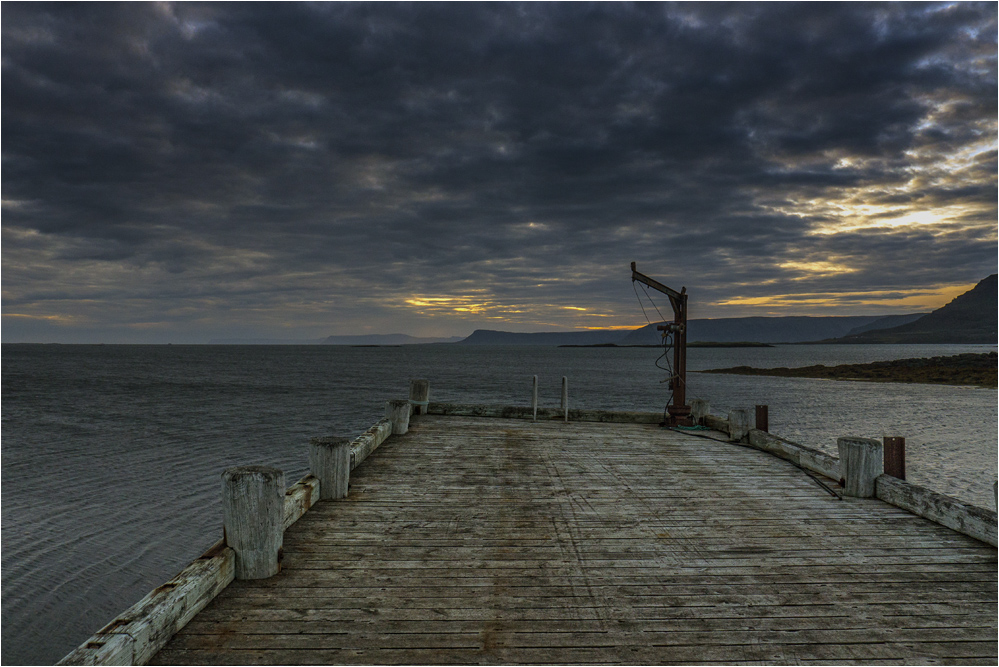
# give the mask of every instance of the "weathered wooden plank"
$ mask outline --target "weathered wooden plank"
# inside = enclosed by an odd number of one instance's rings
[[[417,618],[486,620],[577,619],[626,618],[633,621],[648,619],[662,620],[731,618],[781,618],[853,616],[872,619],[872,623],[892,627],[911,617],[921,620],[928,616],[977,626],[976,619],[995,617],[996,606],[966,601],[873,600],[863,601],[843,601],[837,604],[782,604],[780,600],[757,601],[754,605],[705,603],[665,606],[652,597],[601,600],[583,595],[527,596],[490,597],[488,606],[481,599],[459,598],[402,598],[390,593],[350,599],[336,596],[295,598],[291,597],[256,595],[238,599],[222,598],[205,611],[214,620],[229,621],[247,619],[253,612],[284,611],[344,615],[353,622]]]
[[[876,494],[878,498],[964,534],[992,545],[997,546],[997,512],[963,503],[958,500],[911,483],[888,475],[880,475],[876,481]]]
[[[839,459],[819,450],[799,444],[757,429],[750,429],[748,437],[748,442],[755,447],[779,457],[789,460],[797,465],[812,471],[817,472],[832,480],[840,480],[840,474]]]
[[[480,631],[483,621],[491,621],[505,632],[607,632],[613,630],[633,632],[705,632],[719,629],[756,632],[810,630],[865,629],[886,622],[886,614],[856,612],[848,615],[773,616],[759,615],[707,616],[651,616],[621,618],[616,614],[611,618],[570,618],[560,609],[509,610],[506,614],[489,616],[492,610],[472,609],[416,610],[412,609],[386,610],[376,618],[357,620],[355,610],[299,609],[255,609],[246,611],[237,624],[226,615],[202,613],[185,627],[188,634],[213,634],[237,629],[248,634],[323,632],[323,624],[334,623],[349,627],[367,625],[384,632],[401,633],[428,632],[439,633]],[[956,616],[896,616],[891,619],[901,629],[966,628],[973,622],[983,633],[996,631],[996,617],[980,614]]]
[[[500,593],[483,591],[481,587],[452,588],[387,586],[355,587],[305,587],[271,590],[258,588],[240,591],[240,597],[246,601],[253,601],[254,606],[265,604],[279,596],[297,596],[301,604],[323,607],[345,597],[378,601],[381,605],[392,606],[391,600],[439,600],[441,607],[459,603],[463,606],[482,604],[515,606],[522,600],[562,599],[564,606],[592,607],[594,602],[607,607],[617,606],[625,610],[640,606],[661,607],[665,606],[710,607],[721,605],[789,605],[825,607],[829,605],[906,603],[919,604],[940,604],[946,602],[971,606],[967,609],[993,604],[995,593],[983,590],[969,591],[923,591],[905,592],[863,591],[844,588],[819,592],[802,593],[754,592],[721,593],[708,595],[694,591],[671,594],[640,585],[611,587],[585,585],[517,586],[506,587],[499,583],[505,589]],[[281,605],[294,604],[294,599],[287,597]]]
[[[520,664],[604,664],[611,662],[630,664],[662,664],[775,663],[788,664],[798,662],[828,661],[834,664],[944,664],[933,659],[941,655],[948,656],[957,653],[962,663],[978,660],[972,653],[983,644],[982,651],[988,652],[988,643],[963,643],[920,644],[923,653],[900,644],[895,657],[885,657],[884,644],[855,644],[781,647],[772,645],[700,647],[631,647],[626,654],[601,648],[577,647],[547,649],[515,649],[493,646],[490,641],[491,633],[484,631],[482,647],[478,649],[465,649],[442,647],[427,649],[322,649],[278,650],[258,649],[207,654],[195,651],[173,650],[164,653],[162,664],[188,664],[200,660],[207,664],[476,664],[485,663]],[[809,656],[811,660],[803,660],[802,655]]]
[[[387,418],[383,418],[351,442],[351,470],[355,469],[362,462],[382,444],[392,433],[392,422]]]
[[[65,657],[59,664],[144,664],[164,646],[178,630],[182,628],[235,578],[235,555],[233,551],[219,542],[175,577],[154,590],[99,631],[85,643]]]
[[[870,628],[740,630],[726,625],[708,630],[632,630],[607,627],[593,631],[566,630],[559,632],[548,630],[543,622],[534,631],[520,632],[511,631],[498,624],[492,628],[494,645],[520,648],[597,647],[618,650],[625,648],[653,646],[687,646],[698,647],[776,644],[883,644],[888,643],[913,645],[965,642],[983,643],[994,639],[995,631],[990,628]],[[312,649],[320,648],[361,650],[371,647],[400,649],[415,648],[478,648],[482,646],[481,627],[473,630],[383,632],[379,625],[369,624],[349,628],[343,623],[319,623],[314,622],[283,624],[284,632],[260,628],[261,632],[247,632],[242,625],[222,625],[218,634],[185,633],[175,644],[176,649],[243,650],[258,648]]]
[[[702,423],[709,428],[727,436],[729,433],[729,423],[727,419],[711,414],[707,414],[702,417]]]
[[[666,573],[662,567],[644,568],[583,569],[571,564],[560,564],[542,561],[535,567],[515,566],[489,569],[473,567],[454,568],[445,562],[431,563],[421,567],[395,567],[392,562],[380,561],[371,563],[366,567],[320,561],[303,561],[290,556],[285,567],[300,569],[336,569],[344,578],[357,577],[448,578],[454,580],[492,576],[516,577],[521,576],[538,576],[539,572],[556,576],[585,576],[597,581],[633,580],[639,582],[650,580],[660,583],[667,579],[670,584],[712,584],[722,580],[733,585],[760,585],[778,583],[796,584],[809,582],[825,584],[848,583],[937,581],[945,575],[948,581],[993,582],[995,565],[979,566],[975,563],[909,564],[894,564],[890,567],[876,568],[853,564],[845,567],[818,565],[804,567],[756,568],[749,574],[693,574],[686,570],[671,569]]]
[[[951,592],[968,590],[978,591],[990,583],[985,573],[974,576],[965,575],[959,579],[941,583],[939,574],[933,573],[918,577],[872,578],[854,583],[847,574],[837,577],[821,576],[817,577],[797,576],[786,582],[776,575],[723,584],[721,576],[715,581],[669,581],[664,583],[652,573],[641,575],[630,573],[612,576],[573,572],[567,567],[553,573],[554,568],[537,569],[532,572],[498,570],[474,571],[466,576],[449,577],[435,572],[435,576],[421,576],[418,570],[399,570],[392,574],[375,573],[359,569],[335,579],[336,585],[346,587],[372,586],[381,588],[418,587],[439,587],[443,596],[445,589],[471,587],[494,587],[499,580],[510,589],[532,585],[557,585],[566,586],[585,585],[592,587],[616,586],[624,584],[654,586],[661,593],[683,594],[748,593],[765,585],[774,593],[814,590],[820,592],[833,585],[851,585],[853,590],[883,592],[919,591],[921,585],[932,591]],[[297,582],[304,587],[329,588],[326,584],[308,585]]]
[[[582,648],[542,650],[521,650],[493,647],[475,650],[438,648],[434,649],[301,650],[295,651],[251,650],[212,655],[214,659],[204,664],[469,664],[491,663],[512,664],[520,663],[543,664],[604,664],[611,662],[630,664],[658,664],[781,663],[811,662],[798,657],[803,651],[796,647],[761,646],[757,647],[715,647],[708,651],[690,647],[630,649],[627,656],[616,655],[600,648]],[[934,656],[919,655],[907,650],[903,659],[879,657],[878,645],[844,645],[839,647],[821,647],[821,659],[833,664],[947,664],[942,659],[938,662]],[[178,657],[162,664],[191,664],[191,658],[180,658],[186,651],[170,652]],[[961,661],[971,663],[977,658],[961,656]]]
[[[386,561],[390,567],[436,567],[454,562],[454,558],[465,558],[470,567],[538,567],[538,562],[581,562],[591,568],[618,569],[664,567],[662,559],[683,551],[685,536],[666,538],[649,535],[645,539],[656,548],[630,548],[614,545],[601,549],[588,547],[571,556],[560,556],[556,546],[529,546],[524,553],[518,554],[510,544],[485,546],[478,548],[447,543],[423,547],[400,547],[405,549]],[[690,560],[672,565],[670,571],[703,566],[708,563],[724,567],[742,566],[746,560],[762,569],[779,569],[793,564],[806,565],[857,565],[865,563],[922,564],[967,562],[972,563],[986,562],[987,556],[978,549],[961,545],[915,546],[911,549],[862,545],[855,550],[841,548],[824,553],[819,544],[803,545],[796,549],[782,550],[759,544],[726,543],[718,545],[709,545]],[[348,567],[365,567],[365,563],[353,564],[350,555],[363,556],[365,547],[360,545],[349,553],[341,553],[331,541],[319,545],[291,544],[301,546],[300,561],[304,567],[311,567],[304,561],[319,560]],[[459,552],[451,556],[447,553],[452,548]],[[454,568],[459,569],[465,565],[455,563]],[[377,548],[377,544],[369,544],[368,548]]]
[[[64,665],[134,665],[135,641],[131,635],[113,630],[106,632],[102,630],[93,636],[76,649],[66,656],[57,664]]]
[[[285,530],[301,518],[313,505],[318,499],[319,480],[310,473],[291,486],[286,489],[284,504],[284,510],[283,529]]]

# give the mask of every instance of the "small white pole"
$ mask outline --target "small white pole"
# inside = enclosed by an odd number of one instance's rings
[[[538,376],[534,374],[533,379],[532,401],[533,417],[534,422],[537,420],[538,398]]]
[[[562,407],[564,414],[564,422],[568,423],[568,414],[569,410],[568,405],[568,394],[567,377],[563,376],[562,379]]]

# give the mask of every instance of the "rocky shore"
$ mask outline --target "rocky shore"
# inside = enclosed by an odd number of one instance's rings
[[[860,364],[850,364],[833,366],[817,365],[793,368],[755,368],[747,366],[701,371],[708,373],[775,376],[780,377],[800,377],[845,380],[862,380],[884,382],[925,383],[997,387],[997,352],[978,354],[973,353],[939,357],[906,359]]]

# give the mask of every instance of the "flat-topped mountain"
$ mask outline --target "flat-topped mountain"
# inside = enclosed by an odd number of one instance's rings
[[[593,331],[521,333],[489,330],[477,330],[458,344],[467,345],[547,345],[551,346],[566,345],[598,345],[610,343],[618,343],[620,339],[632,332],[625,330],[603,330]]]

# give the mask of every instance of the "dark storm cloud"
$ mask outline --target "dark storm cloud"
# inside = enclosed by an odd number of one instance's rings
[[[614,314],[629,260],[720,301],[796,290],[888,290],[974,282],[995,270],[996,5],[978,4],[3,4],[4,312],[77,316],[72,301],[119,299],[139,321],[198,321],[235,307],[354,330],[379,308],[405,309],[407,295],[463,297],[488,287],[488,308],[575,304]],[[937,220],[877,227],[877,220],[933,212]]]

